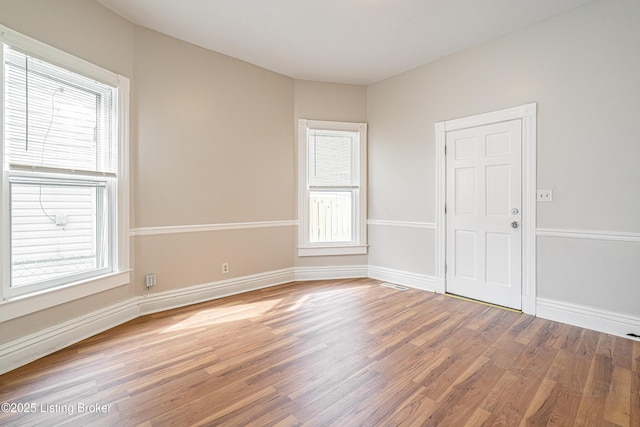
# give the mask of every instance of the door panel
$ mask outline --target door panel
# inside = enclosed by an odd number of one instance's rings
[[[508,259],[511,251],[511,238],[509,234],[487,232],[486,236],[486,243],[487,247],[486,254],[486,279],[488,283],[508,286],[511,282],[510,265],[503,260]]]
[[[487,166],[486,171],[486,216],[507,216],[510,208],[509,204],[510,200],[510,188],[511,184],[510,179],[511,174],[510,165],[497,165],[493,166]]]
[[[477,254],[475,250],[477,233],[472,231],[460,230],[455,230],[455,256],[457,261],[455,265],[456,276],[473,280],[475,280],[477,276]]]
[[[452,154],[447,156],[447,263],[446,288],[448,292],[517,309],[521,308],[521,170],[521,120],[499,123],[446,133],[447,150]],[[518,228],[513,228],[514,221]]]
[[[455,177],[456,197],[455,210],[457,215],[476,215],[476,193],[477,189],[476,180],[476,168],[458,168],[455,172]]]

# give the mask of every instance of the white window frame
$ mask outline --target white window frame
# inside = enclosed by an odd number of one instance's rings
[[[367,230],[366,226],[367,204],[367,123],[340,122],[300,119],[298,137],[298,256],[354,255],[367,253]],[[310,242],[310,214],[309,210],[311,190],[308,181],[308,130],[318,130],[358,132],[359,136],[357,151],[358,165],[358,187],[353,189],[354,196],[353,200],[352,219],[353,240],[349,242]]]
[[[0,252],[0,265],[2,269],[0,292],[0,322],[41,310],[130,283],[129,252],[129,96],[130,86],[129,79],[10,29],[0,25],[0,58],[4,58],[4,43],[29,55],[117,88],[118,92],[118,140],[119,161],[116,182],[109,191],[110,202],[111,240],[111,267],[109,272],[91,277],[76,279],[78,281],[55,284],[48,288],[21,295],[14,293],[10,288],[10,221],[9,178],[13,175],[27,176],[33,174],[26,171],[17,172],[10,170],[5,160],[3,118],[4,108],[0,108],[0,158],[2,162],[2,184],[0,188],[0,241],[2,245]],[[0,105],[4,105],[4,62],[0,67]]]

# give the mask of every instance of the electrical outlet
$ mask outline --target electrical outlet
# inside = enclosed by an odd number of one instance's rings
[[[228,262],[225,262],[221,264],[221,270],[223,274],[225,274],[229,273],[230,269],[229,264]]]
[[[56,214],[55,217],[55,224],[58,226],[66,226],[68,223],[68,216],[65,214]]]
[[[147,274],[145,277],[145,284],[147,288],[150,288],[156,285],[156,275],[154,274]]]
[[[536,200],[539,202],[551,202],[552,200],[552,190],[550,189],[541,189],[536,191]]]

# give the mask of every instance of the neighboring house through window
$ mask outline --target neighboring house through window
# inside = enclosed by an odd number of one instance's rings
[[[299,244],[298,255],[303,256],[326,255],[361,254],[367,253],[366,232],[366,147],[367,125],[363,123],[355,123],[299,120],[299,159],[298,163],[299,207]]]

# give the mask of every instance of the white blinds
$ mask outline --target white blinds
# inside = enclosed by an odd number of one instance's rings
[[[311,188],[328,187],[353,187],[358,185],[357,158],[358,132],[318,130],[309,129],[307,134],[308,142],[308,183]]]
[[[22,53],[5,44],[4,52],[5,92],[4,127],[7,162],[13,167],[71,170],[92,173],[116,174],[118,162],[117,141],[117,89]]]

